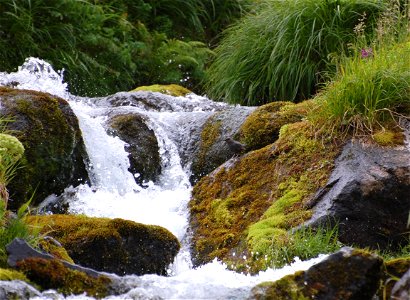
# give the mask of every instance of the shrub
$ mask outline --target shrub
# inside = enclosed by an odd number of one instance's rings
[[[358,1],[346,0],[263,0],[259,6],[256,12],[247,16],[226,31],[220,45],[215,49],[216,57],[207,71],[206,84],[206,89],[209,95],[215,99],[250,105],[257,105],[277,100],[300,100],[308,98],[316,92],[318,85],[324,81],[324,73],[332,70],[332,57],[340,53],[348,53],[347,45],[354,41],[354,29],[365,12],[366,34],[371,35],[378,15],[383,9],[383,2],[372,0],[362,0]]]

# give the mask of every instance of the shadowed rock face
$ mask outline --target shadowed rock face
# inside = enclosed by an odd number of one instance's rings
[[[315,213],[309,223],[315,225],[337,221],[339,225],[339,239],[346,244],[352,244],[364,247],[380,248],[384,249],[405,242],[407,229],[407,222],[410,209],[410,151],[404,146],[392,148],[369,145],[357,142],[350,142],[344,148],[342,153],[336,161],[335,168],[326,186],[320,190],[311,204],[315,206]]]
[[[14,131],[16,136],[21,141],[25,148],[24,157],[20,160],[22,168],[18,169],[16,175],[8,187],[11,195],[10,208],[14,210],[33,196],[32,204],[37,204],[50,194],[60,194],[66,187],[71,185],[75,186],[88,181],[88,177],[85,162],[88,158],[77,119],[67,101],[46,93],[24,90],[19,90],[0,87],[0,116],[11,117],[14,121],[8,124],[8,129]]]
[[[243,154],[246,150],[246,146],[243,144],[239,142],[234,140],[231,138],[226,138],[225,141],[228,145],[229,149],[235,154]]]
[[[122,140],[127,143],[125,149],[129,154],[130,166],[128,170],[133,174],[139,174],[139,176],[135,177],[135,181],[140,185],[144,182],[152,181],[155,182],[161,172],[161,159],[159,153],[159,146],[154,131],[149,128],[146,124],[143,116],[138,114],[132,113],[112,116],[108,121],[109,131],[113,135],[117,136]]]

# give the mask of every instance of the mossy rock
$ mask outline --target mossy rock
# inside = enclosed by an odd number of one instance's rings
[[[120,219],[96,218],[91,218],[83,216],[63,215],[42,216],[30,217],[28,222],[43,225],[43,231],[58,240],[65,248],[72,259],[78,264],[100,271],[115,273],[119,275],[132,274],[142,275],[147,274],[155,274],[166,275],[168,266],[174,259],[180,248],[180,244],[175,236],[167,230],[158,226],[142,224]]]
[[[230,158],[235,154],[229,148],[225,141],[225,139],[229,137],[238,138],[241,125],[255,108],[245,107],[233,107],[231,108],[217,112],[209,117],[202,128],[199,146],[193,155],[191,168],[192,174],[190,179],[192,183],[196,183],[199,179],[212,171]]]
[[[31,281],[40,286],[42,290],[54,289],[65,295],[77,294],[81,294],[85,293],[89,296],[98,298],[102,298],[108,295],[111,279],[103,275],[96,277],[89,276],[86,273],[68,268],[60,261],[56,259],[28,258],[18,262],[16,268],[27,276]]]
[[[141,115],[133,113],[134,114],[128,114],[116,115],[110,118],[107,123],[109,127],[109,132],[114,135],[119,137],[123,141],[127,143],[125,149],[129,154],[128,156],[130,164],[129,171],[133,174],[140,174],[134,177],[136,182],[140,185],[145,182],[151,181],[155,182],[161,172],[161,158],[159,154],[159,146],[154,131],[147,126],[144,117]]]
[[[403,145],[404,143],[405,138],[404,133],[400,130],[396,128],[391,130],[387,129],[383,129],[376,132],[372,135],[373,140],[378,144],[381,146],[390,146]]]
[[[180,96],[185,96],[188,94],[192,93],[191,91],[179,85],[174,84],[166,85],[162,85],[156,84],[154,85],[137,87],[136,89],[132,90],[132,92],[139,91],[147,91],[156,92],[177,97]]]
[[[18,169],[14,178],[8,186],[12,201],[8,201],[10,209],[16,209],[33,197],[31,204],[37,204],[51,194],[60,194],[68,185],[76,186],[89,180],[84,161],[87,157],[78,121],[67,101],[49,94],[34,91],[22,90],[0,87],[0,100],[1,104],[0,115],[12,118],[13,122],[8,123],[8,127],[24,146],[25,150]]]
[[[73,260],[69,255],[66,249],[57,241],[55,239],[48,236],[44,236],[46,237],[42,237],[38,243],[38,247],[43,251],[51,255],[55,258],[63,260],[69,263],[74,264]]]
[[[250,114],[240,128],[241,141],[246,144],[249,150],[259,149],[276,141],[279,136],[279,131],[282,126],[289,123],[293,123],[301,121],[307,114],[308,109],[312,101],[307,101],[297,104],[289,102],[274,102],[258,107],[255,111]]]
[[[307,121],[285,125],[281,129],[279,138],[275,143],[258,150],[250,152],[235,160],[226,163],[207,176],[203,177],[194,187],[189,205],[190,211],[190,224],[193,232],[192,243],[192,254],[194,263],[198,265],[211,261],[216,257],[234,265],[245,265],[259,269],[259,257],[252,261],[252,252],[261,256],[268,255],[282,236],[286,237],[288,230],[301,224],[311,217],[311,213],[305,206],[320,187],[325,185],[333,168],[333,162],[340,149],[335,141],[318,137],[314,127]]]
[[[382,272],[382,266],[383,262],[381,258],[369,252],[359,249],[343,248],[343,249],[329,256],[329,257],[305,271],[300,271],[274,282],[266,282],[259,285],[252,289],[252,294],[248,299],[263,300],[261,299],[295,300],[315,299],[319,300],[334,299],[355,300],[368,299],[372,299],[379,286]]]

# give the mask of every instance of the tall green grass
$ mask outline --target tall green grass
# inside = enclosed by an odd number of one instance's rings
[[[354,29],[365,12],[366,34],[371,36],[378,15],[384,8],[383,2],[375,0],[284,0],[263,0],[259,5],[256,12],[245,17],[227,30],[220,44],[216,49],[216,58],[212,63],[207,71],[206,86],[207,93],[215,99],[250,105],[257,105],[277,100],[290,100],[295,101],[308,98],[316,92],[320,83],[324,81],[326,72],[332,72],[332,57],[348,52],[348,44],[355,40]]]
[[[401,1],[391,0],[387,9],[378,22],[377,37],[369,42],[359,35],[355,48],[355,55],[348,57],[342,57],[338,66],[338,71],[333,81],[328,83],[317,99],[320,107],[315,116],[311,115],[311,120],[320,119],[332,127],[352,129],[355,134],[371,134],[379,130],[384,130],[386,126],[396,125],[400,116],[409,112],[410,108],[410,26],[409,1]]]

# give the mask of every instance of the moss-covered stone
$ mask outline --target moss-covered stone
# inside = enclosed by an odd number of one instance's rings
[[[281,128],[279,138],[275,143],[258,150],[248,153],[232,163],[223,165],[209,175],[203,178],[194,186],[191,200],[189,204],[191,215],[190,223],[193,230],[192,250],[195,263],[200,264],[210,261],[216,257],[237,266],[244,262],[243,257],[248,265],[256,265],[259,257],[269,254],[269,249],[286,241],[286,236],[289,229],[298,225],[310,218],[311,214],[305,207],[319,187],[325,185],[333,167],[333,162],[339,151],[338,145],[335,141],[321,136],[307,120],[286,125]],[[249,260],[257,251],[258,255],[253,262]]]
[[[68,254],[66,249],[54,239],[49,237],[44,237],[46,238],[41,238],[39,242],[38,241],[38,246],[42,251],[46,252],[56,258],[59,259],[63,260],[72,264],[74,264],[74,262],[72,258]]]
[[[29,218],[28,221],[44,225],[43,231],[57,239],[67,250],[71,258],[78,264],[100,271],[115,273],[120,275],[131,274],[143,275],[153,273],[166,275],[168,265],[172,262],[180,247],[178,240],[167,230],[158,226],[142,224],[120,219],[96,218],[91,218],[83,216],[63,215],[50,215],[48,216],[37,216]]]
[[[240,128],[241,141],[244,142],[249,150],[253,150],[261,148],[270,144],[276,141],[279,135],[279,131],[282,126],[286,124],[298,122],[302,120],[306,115],[311,102],[312,101],[307,101],[296,104],[289,102],[274,102],[258,107],[255,111],[250,114]]]
[[[192,93],[191,91],[181,86],[174,84],[166,85],[162,85],[157,84],[153,85],[147,86],[142,86],[138,87],[131,91],[146,91],[157,92],[177,97],[180,96],[185,96],[188,94]]]
[[[33,91],[12,89],[0,86],[0,100],[1,104],[0,115],[10,117],[15,121],[8,123],[8,129],[13,131],[26,150],[21,160],[21,167],[17,170],[16,175],[8,187],[12,199],[9,203],[10,209],[16,209],[33,197],[32,204],[37,204],[49,195],[54,193],[59,194],[69,185],[75,186],[87,180],[88,176],[84,161],[87,156],[77,119],[66,100],[44,93]]]
[[[97,277],[90,276],[83,272],[67,268],[62,262],[56,259],[49,260],[41,258],[28,258],[17,263],[17,269],[22,272],[33,282],[40,286],[43,290],[50,289],[55,289],[59,292],[65,295],[77,294],[81,294],[85,293],[89,296],[100,298],[107,296],[111,280],[107,277],[102,275]]]
[[[329,256],[328,258],[305,271],[300,271],[274,282],[265,282],[253,288],[250,299],[267,299],[290,300],[317,299],[317,300],[334,299],[355,300],[368,299],[372,299],[380,284],[382,265],[382,259],[376,255],[364,250],[347,248],[343,248],[342,250]]]

